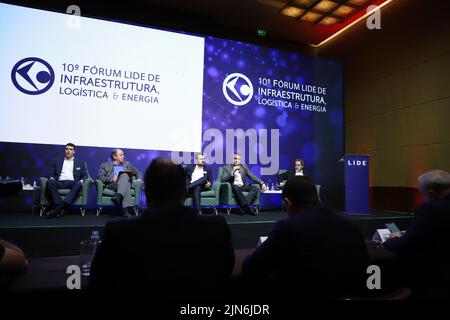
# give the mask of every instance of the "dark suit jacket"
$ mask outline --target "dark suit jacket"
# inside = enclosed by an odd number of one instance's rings
[[[185,167],[186,177],[186,184],[189,184],[191,180],[192,176],[193,171],[194,172],[196,165],[197,164],[190,164]],[[212,184],[212,177],[211,168],[209,168],[206,164],[203,169],[204,173],[204,177],[206,175],[208,181]]]
[[[220,216],[201,216],[187,208],[180,206],[176,208],[144,212],[143,216],[133,219],[110,221],[106,225],[102,242],[98,249],[92,265],[91,274],[91,286],[94,290],[129,297],[133,296],[144,297],[152,296],[162,298],[174,297],[178,294],[185,297],[198,292],[207,296],[212,294],[211,290],[221,288],[218,284],[228,279],[233,269],[234,263],[234,255],[229,228],[224,218]]]
[[[285,172],[281,174],[278,175],[278,183],[279,185],[282,181],[286,181],[291,178],[295,176],[295,169],[291,168],[292,169],[289,169]],[[303,170],[303,175],[306,177],[308,177],[308,175]]]
[[[88,171],[86,163],[82,160],[77,158],[74,158],[74,163],[73,172],[74,180],[79,180],[83,179],[84,180],[88,179]],[[57,181],[61,173],[65,157],[60,157],[62,158],[57,158],[53,160],[48,174],[48,178],[53,178]]]
[[[100,169],[99,167],[98,179],[100,179],[103,183],[107,185],[111,183],[114,177],[114,164],[112,161],[108,161],[101,164]],[[124,166],[127,171],[132,171],[134,175],[133,178],[137,179],[141,179],[142,176],[141,171],[134,167],[130,162],[126,161],[124,161],[122,165]]]
[[[394,252],[399,256],[402,263],[407,267],[403,270],[408,271],[407,284],[418,297],[431,298],[450,298],[450,256],[449,252],[450,244],[450,195],[445,198],[424,203],[417,208],[414,218],[403,237],[390,239],[383,243],[384,247]]]
[[[240,171],[241,175],[244,185],[248,184],[246,180],[246,178],[248,178],[257,183],[260,184],[262,183],[262,180],[258,177],[253,174],[245,164],[240,164]],[[233,165],[227,165],[223,167],[223,171],[221,179],[224,182],[228,182],[232,184],[233,184],[234,180],[234,176],[231,176],[231,174],[233,169]]]
[[[242,266],[242,274],[244,278],[255,282],[272,284],[277,295],[283,293],[312,298],[333,298],[350,294],[364,290],[366,283],[366,270],[368,262],[368,254],[363,235],[354,224],[323,206],[311,206],[300,213],[288,219],[282,220],[276,223],[267,240],[245,259]]]

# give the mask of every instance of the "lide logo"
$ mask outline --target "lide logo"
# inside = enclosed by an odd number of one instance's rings
[[[365,160],[347,160],[347,165],[350,166],[367,166],[367,161]]]
[[[224,79],[222,88],[224,96],[228,101],[234,105],[241,106],[246,104],[250,101],[253,96],[253,86],[249,78],[243,74],[237,73],[232,73]]]
[[[21,60],[14,65],[11,74],[11,78],[14,85],[18,90],[26,94],[33,95],[41,94],[50,89],[53,84],[55,79],[55,75],[52,67],[45,60],[35,57],[29,57]]]

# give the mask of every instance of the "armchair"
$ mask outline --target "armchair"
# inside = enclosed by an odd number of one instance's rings
[[[277,174],[278,186],[279,189],[282,189],[287,180],[281,179],[280,180],[280,175],[281,175],[287,172],[288,170],[283,169],[279,169]],[[317,185],[316,183],[316,188],[319,199],[320,199],[320,195],[321,185]]]
[[[85,214],[88,197],[89,191],[92,186],[94,182],[90,175],[87,169],[88,178],[83,183],[82,189],[79,194],[75,199],[72,205],[80,206],[80,210],[83,217]],[[46,207],[50,205],[50,203],[47,197],[46,190],[46,185],[48,178],[46,177],[39,177],[40,195],[39,201],[40,211],[40,216],[42,216],[45,211]],[[63,200],[70,191],[70,189],[59,189],[58,191]]]
[[[284,169],[279,169],[277,173],[277,183],[278,189],[280,189],[281,190],[287,180],[282,179],[281,175],[285,174],[288,170]]]
[[[224,182],[221,180],[223,172],[223,167],[219,167],[217,179],[220,183],[219,200],[220,205],[226,206],[227,214],[229,215],[231,211],[232,207],[238,206],[236,200],[232,191],[231,184],[228,182]],[[251,205],[256,207],[257,212],[259,215],[260,197],[260,192],[258,192],[256,196]],[[258,187],[258,190],[260,186],[257,184],[252,184]],[[244,195],[247,196],[248,192],[243,192]]]
[[[220,180],[218,176],[214,182],[213,182],[211,190],[203,191],[201,193],[201,198],[200,203],[201,207],[208,206],[212,206],[216,215],[218,215],[218,212],[217,207],[219,204],[220,184]],[[184,203],[185,206],[192,206],[193,204],[193,198],[191,197],[187,197]]]
[[[95,183],[96,183],[97,193],[97,208],[96,212],[98,217],[103,207],[108,206],[115,206],[111,199],[116,193],[115,191],[110,189],[106,188],[103,182],[98,178]],[[134,201],[134,211],[137,216],[139,212],[139,206],[141,191],[143,183],[141,179],[137,179],[132,182],[131,194]]]

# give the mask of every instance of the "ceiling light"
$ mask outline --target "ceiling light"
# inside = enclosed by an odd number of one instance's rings
[[[332,25],[338,22],[339,21],[335,18],[329,17],[328,17],[324,18],[324,19],[320,21],[320,24],[328,26]]]
[[[342,17],[345,17],[351,14],[354,10],[354,9],[344,5],[342,6],[341,6],[332,13]]]
[[[374,13],[375,10],[380,10],[387,5],[393,1],[391,0],[387,0],[381,4],[377,7],[371,10],[365,14],[349,24],[337,32],[333,34],[318,44],[310,44],[311,47],[317,48],[323,45],[329,41],[333,39],[347,30],[356,24],[363,20],[369,16]],[[357,1],[359,0],[352,0],[349,2]]]
[[[371,0],[349,0],[348,2],[352,4],[353,4],[361,6],[365,5],[366,3],[370,1]]]
[[[315,1],[313,0],[296,0],[292,2],[295,4],[297,4],[308,7]]]
[[[309,12],[301,18],[301,20],[305,20],[308,21],[313,22],[318,19],[318,18],[322,16],[321,15],[310,11],[311,12]]]
[[[313,8],[324,12],[328,12],[332,9],[336,7],[336,3],[332,1],[325,0],[320,2]]]
[[[298,17],[304,10],[294,7],[288,6],[282,9],[281,14],[292,17]]]

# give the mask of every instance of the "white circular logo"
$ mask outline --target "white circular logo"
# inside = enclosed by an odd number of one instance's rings
[[[253,86],[251,82],[248,77],[242,74],[238,73],[232,73],[225,78],[223,84],[223,93],[226,99],[231,103],[235,105],[240,106],[247,104],[251,99],[253,95]]]

